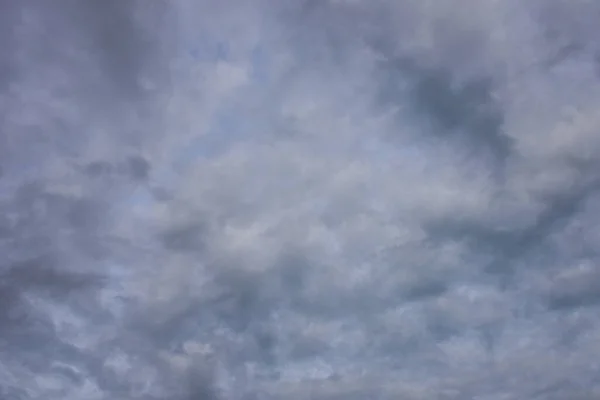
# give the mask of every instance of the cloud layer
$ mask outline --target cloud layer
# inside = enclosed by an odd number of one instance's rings
[[[341,0],[305,1],[59,1],[4,2],[0,7],[0,248],[0,399],[119,399],[380,398],[585,399],[598,394],[600,331],[599,205],[600,173],[600,44],[596,27],[600,6],[588,1],[539,0],[528,2]]]

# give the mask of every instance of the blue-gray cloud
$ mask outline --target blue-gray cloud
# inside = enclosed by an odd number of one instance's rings
[[[411,1],[177,1],[5,2],[0,8],[0,249],[0,399],[87,399],[404,398],[582,398],[596,394],[600,294],[597,243],[600,146],[600,85],[596,20],[600,8],[587,1],[480,2],[464,0],[448,5]]]

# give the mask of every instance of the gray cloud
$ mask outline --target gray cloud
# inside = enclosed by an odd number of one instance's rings
[[[595,16],[598,8],[585,1],[479,2],[464,0],[449,7],[416,1],[207,2],[67,1],[8,3],[0,5],[0,251],[0,397],[8,399],[95,399],[398,398],[586,398],[597,393],[595,357],[599,329],[598,238],[599,89]]]

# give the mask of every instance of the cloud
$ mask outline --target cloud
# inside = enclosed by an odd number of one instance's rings
[[[0,385],[3,397],[30,399],[187,399],[290,398],[435,397],[570,398],[594,394],[598,321],[597,215],[599,143],[597,110],[600,99],[595,19],[598,9],[586,1],[478,2],[467,0],[445,5],[419,1],[367,1],[242,2],[238,1],[106,2],[83,3],[65,0],[49,6],[41,2],[2,5],[0,76],[0,243],[4,260],[0,265]]]

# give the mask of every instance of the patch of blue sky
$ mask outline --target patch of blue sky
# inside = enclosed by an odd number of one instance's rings
[[[155,203],[154,199],[148,188],[144,187],[138,187],[130,197],[128,203],[127,201],[126,207],[149,207]]]
[[[184,173],[189,168],[199,159],[211,159],[223,154],[234,144],[244,140],[248,140],[249,136],[244,131],[235,110],[231,109],[220,112],[215,115],[211,124],[211,128],[207,133],[199,135],[189,142],[182,144],[178,150],[176,151],[168,168],[161,168],[155,180],[159,187],[169,187],[176,184],[179,175]],[[137,207],[151,206],[154,202],[154,197],[146,187],[139,187],[135,192],[130,199],[130,205]]]
[[[204,134],[200,135],[181,148],[175,158],[174,165],[177,170],[184,170],[190,165],[200,158],[212,158],[223,154],[231,145],[244,139],[244,133],[239,120],[240,116],[233,110],[224,110],[217,113],[213,119],[210,130]]]
[[[157,184],[161,187],[173,185],[177,179],[177,175],[189,167],[200,158],[211,158],[223,153],[239,136],[240,131],[234,110],[225,110],[217,114],[213,119],[210,130],[204,134],[200,134],[189,142],[184,144],[175,152],[170,166],[162,169],[155,178]],[[223,42],[209,43],[199,41],[193,46],[188,46],[187,57],[191,58],[191,63],[199,63],[203,62],[214,63],[221,61],[227,61],[230,57],[230,50],[228,44]],[[154,197],[146,187],[139,187],[129,199],[128,206],[141,207],[148,207],[155,203]],[[259,51],[253,58],[253,64],[259,65],[256,69],[263,70],[264,58]],[[259,73],[256,78],[259,81],[265,78]]]
[[[187,54],[194,62],[208,62],[231,61],[231,53],[228,43],[218,42],[210,45],[206,44],[191,47]],[[268,68],[268,58],[267,51],[262,45],[258,45],[250,52],[251,72],[252,82],[256,84],[267,84],[269,79]]]
[[[427,152],[423,144],[415,141],[409,141],[401,143],[392,143],[376,137],[370,137],[363,140],[360,144],[360,156],[364,157],[371,165],[381,170],[393,169],[401,165],[403,168],[420,169],[424,168],[428,161]]]
[[[259,84],[264,84],[268,83],[269,79],[268,62],[268,56],[266,51],[263,46],[258,45],[252,50],[251,55],[252,71],[251,76],[254,83]]]
[[[184,169],[200,158],[211,158],[222,154],[233,144],[248,138],[239,120],[244,119],[235,108],[225,108],[214,116],[210,130],[206,133],[198,136],[190,143],[186,143],[176,155],[174,164],[176,169]],[[251,53],[251,77],[254,84],[264,84],[268,82],[268,61],[266,50],[261,46],[256,46]],[[197,61],[210,61],[215,62],[229,59],[229,46],[225,43],[218,43],[212,46],[195,47],[189,54]]]
[[[204,43],[200,43],[189,47],[188,55],[194,60],[198,62],[217,62],[223,60],[230,60],[230,50],[228,44],[223,42],[218,42],[210,44]]]

